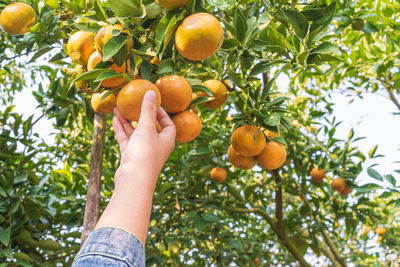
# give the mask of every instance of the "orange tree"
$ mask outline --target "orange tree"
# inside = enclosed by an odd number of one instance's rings
[[[121,1],[55,1],[29,2],[36,14],[36,24],[24,35],[14,36],[2,32],[0,45],[2,106],[0,121],[0,257],[4,267],[13,262],[25,266],[41,264],[70,264],[79,247],[89,169],[93,115],[89,95],[94,92],[116,93],[118,88],[104,89],[106,79],[132,80],[140,77],[154,83],[161,77],[172,74],[183,76],[200,97],[195,98],[189,108],[202,119],[202,131],[196,139],[184,144],[178,143],[158,181],[146,249],[147,264],[152,265],[297,265],[311,266],[321,264],[344,266],[351,262],[362,265],[380,262],[386,264],[398,256],[398,206],[396,180],[392,175],[382,176],[372,169],[367,172],[373,178],[390,183],[388,187],[379,183],[356,184],[355,180],[362,170],[366,156],[357,149],[357,141],[352,130],[346,140],[337,139],[335,132],[340,123],[334,116],[330,99],[322,92],[332,89],[332,78],[337,86],[353,78],[360,62],[367,66],[373,61],[354,56],[359,62],[348,61],[347,55],[369,48],[353,46],[356,33],[369,42],[378,28],[392,27],[398,7],[380,0],[381,5],[371,11],[368,1],[359,1],[356,6],[346,1],[297,2],[272,0],[268,1],[192,0],[169,9],[162,8],[154,1],[127,0]],[[285,146],[287,158],[282,167],[271,171],[256,166],[249,170],[241,170],[232,166],[226,156],[233,130],[244,124],[252,124],[261,129],[279,133],[277,137],[265,132],[266,136]],[[173,37],[184,18],[194,13],[214,14],[222,26],[224,40],[220,48],[201,40],[197,41],[195,55],[188,54]],[[76,63],[86,65],[86,61],[70,60],[67,42],[77,30],[95,34],[104,26],[119,24],[106,42],[95,42],[97,47],[102,44],[101,55],[106,62],[80,67]],[[33,93],[44,115],[39,118],[53,121],[55,141],[51,144],[35,133],[36,118],[23,118],[11,110],[14,93],[34,87]],[[107,125],[101,188],[101,208],[105,206],[113,188],[113,176],[119,161],[118,150],[111,126],[111,117],[107,117]],[[210,79],[220,80],[227,88],[227,101],[221,108],[211,109],[201,103],[213,100],[213,91],[201,84]],[[227,177],[221,184],[209,178],[209,172],[217,167],[226,169]],[[345,180],[346,193],[333,191],[329,183],[338,176]],[[321,182],[311,182],[310,171],[316,167],[326,170]],[[289,89],[277,87],[276,80],[280,75],[287,75],[291,81]],[[371,244],[378,236],[374,233],[377,226],[385,226],[388,232],[379,235],[379,246],[371,248]],[[389,50],[373,54],[384,61]],[[215,40],[215,24],[206,35]],[[125,63],[125,70],[110,69],[112,63],[121,66]],[[374,81],[363,79],[363,86],[374,86]],[[386,14],[383,21],[375,19],[381,12]],[[344,65],[348,71],[341,76],[337,75]],[[368,157],[376,157],[376,147],[370,151]],[[385,190],[377,196],[375,190]],[[388,199],[389,207],[381,200]],[[2,8],[10,3],[2,1]],[[198,51],[205,49],[205,56]],[[391,69],[380,67],[383,72]]]

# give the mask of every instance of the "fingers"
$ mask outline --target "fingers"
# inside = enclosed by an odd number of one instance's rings
[[[129,140],[129,136],[126,133],[121,122],[118,117],[119,116],[114,116],[113,119],[113,126],[115,134],[115,137],[117,141],[120,148],[121,154],[123,154],[127,145]]]
[[[141,112],[138,124],[138,128],[141,128],[152,129],[156,130],[155,125],[157,110],[156,95],[154,91],[152,90],[148,90],[150,91],[147,91],[143,99],[142,105],[141,108]]]
[[[159,122],[162,128],[162,130],[160,134],[161,137],[166,139],[167,142],[169,142],[174,145],[176,134],[176,130],[175,126],[173,122],[166,112],[161,108],[160,108],[157,113],[157,119]]]
[[[162,129],[169,127],[175,127],[175,126],[171,119],[168,115],[164,109],[160,108],[159,109],[157,112],[157,121],[159,122]]]
[[[124,118],[117,108],[114,109],[114,114],[119,120],[122,125],[123,128],[125,132],[128,137],[132,134],[134,130],[132,126],[127,119]]]

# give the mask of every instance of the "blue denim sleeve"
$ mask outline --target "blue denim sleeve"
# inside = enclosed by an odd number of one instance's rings
[[[109,266],[124,267],[128,266],[141,267],[145,267],[145,255],[143,246],[139,240],[133,235],[123,230],[114,228],[99,228],[91,233],[88,237],[78,253],[72,265],[73,267],[94,266]]]

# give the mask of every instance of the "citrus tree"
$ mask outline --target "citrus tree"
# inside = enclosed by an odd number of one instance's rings
[[[340,124],[333,114],[330,93],[332,89],[355,90],[359,93],[386,91],[395,104],[398,98],[397,73],[398,30],[395,22],[399,15],[399,5],[391,1],[359,2],[321,0],[317,2],[230,0],[149,1],[144,0],[34,1],[7,9],[9,1],[2,1],[0,22],[2,26],[0,50],[2,107],[0,117],[0,256],[2,265],[71,264],[80,244],[91,159],[96,158],[101,168],[100,210],[106,205],[113,189],[113,176],[119,164],[119,151],[112,130],[110,114],[116,105],[123,116],[137,122],[142,95],[149,89],[158,93],[158,103],[169,112],[177,128],[177,145],[158,180],[146,248],[147,265],[207,265],[304,266],[325,265],[334,266],[388,264],[399,260],[398,183],[393,175],[381,175],[371,168],[367,172],[377,183],[356,182],[367,158],[377,157],[376,146],[366,156],[356,148],[359,138],[351,130],[345,140],[338,139],[335,133]],[[12,100],[15,94],[32,87],[43,116],[25,118],[13,111]],[[98,132],[98,124],[92,121],[103,119],[105,130],[103,155],[92,155],[92,136]],[[50,143],[35,132],[36,121],[48,118],[53,122],[55,141]],[[282,88],[276,81],[283,76],[290,78],[290,87]]]

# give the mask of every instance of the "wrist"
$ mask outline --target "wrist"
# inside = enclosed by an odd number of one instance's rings
[[[138,167],[134,165],[128,166],[122,166],[119,168],[115,177],[115,190],[113,191],[123,192],[127,191],[132,193],[138,191],[142,193],[148,193],[152,195],[154,192],[159,172],[152,170],[152,168]]]

